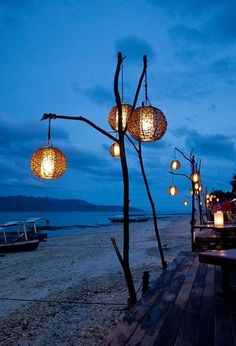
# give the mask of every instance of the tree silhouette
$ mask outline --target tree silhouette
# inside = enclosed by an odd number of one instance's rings
[[[230,183],[232,187],[232,193],[235,194],[236,194],[236,173],[235,175],[234,173],[233,178]]]

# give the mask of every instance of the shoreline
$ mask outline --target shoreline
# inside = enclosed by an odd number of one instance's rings
[[[114,236],[120,247],[122,242],[122,225],[111,225],[89,231],[85,230],[57,237],[51,237],[44,243],[40,244],[38,250],[28,253],[12,254],[1,258],[1,271],[0,276],[2,284],[0,291],[0,298],[6,299],[1,301],[0,322],[0,340],[5,340],[0,345],[13,345],[17,342],[21,345],[45,346],[54,344],[59,345],[97,345],[112,328],[116,322],[123,317],[128,296],[124,279],[118,260],[111,244],[110,237]],[[143,271],[149,270],[151,275],[151,281],[155,280],[161,272],[160,260],[153,230],[152,221],[130,225],[130,264],[133,275],[136,291],[140,287]],[[160,221],[160,232],[163,241],[165,256],[168,261],[172,259],[189,244],[188,231],[183,231],[188,225],[189,220],[185,218],[176,218]],[[26,299],[35,301],[5,300],[7,299]],[[111,302],[113,305],[101,304]],[[34,342],[32,343],[32,335],[34,335]]]

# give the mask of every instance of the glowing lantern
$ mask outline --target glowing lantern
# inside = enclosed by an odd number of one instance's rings
[[[190,190],[190,194],[193,195],[193,190]]]
[[[194,185],[194,189],[197,190],[199,190],[199,185],[200,187],[199,183],[195,183]]]
[[[216,200],[218,203],[220,201],[218,197]]]
[[[172,163],[170,165],[173,170],[176,170],[180,168],[180,162],[178,160],[174,160],[170,162]]]
[[[188,201],[186,199],[183,203],[184,206],[187,206],[188,205]]]
[[[119,120],[118,107],[116,106],[114,107],[113,107],[109,113],[108,119],[110,125],[113,130],[118,131],[118,118]],[[123,104],[121,105],[122,109],[122,130],[124,130],[126,128],[127,122],[131,112],[132,108],[132,106],[128,104]]]
[[[177,194],[178,192],[178,188],[176,186],[172,185],[170,187],[169,185],[168,191],[169,195],[173,196]]]
[[[34,174],[38,177],[42,179],[56,179],[63,175],[66,169],[66,159],[64,155],[60,150],[56,148],[51,146],[47,146],[39,149],[32,155],[31,164],[31,169]]]
[[[224,215],[222,211],[218,211],[214,213],[214,226],[217,227],[224,227]]]
[[[110,149],[110,153],[112,157],[119,158],[120,156],[120,148],[119,143],[113,143],[115,144],[111,145]]]
[[[152,142],[158,140],[163,137],[166,131],[167,127],[167,122],[165,116],[160,109],[150,106],[144,106],[137,108],[133,111],[129,117],[128,122],[127,130],[133,138],[139,141],[148,142]]]
[[[201,178],[199,173],[197,172],[195,172],[191,174],[190,178],[193,183],[195,183],[199,182]]]
[[[206,199],[209,199],[210,197],[210,195],[208,193],[206,196]]]
[[[202,185],[200,183],[199,185],[199,188],[198,189],[200,193],[203,189]]]

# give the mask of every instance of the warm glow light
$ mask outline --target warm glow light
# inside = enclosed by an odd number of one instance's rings
[[[170,165],[173,170],[176,170],[180,168],[180,162],[178,160],[175,160],[171,161]]]
[[[199,190],[199,185],[200,187],[199,183],[195,183],[194,185],[194,189],[197,190]]]
[[[42,179],[56,179],[63,175],[66,169],[66,160],[64,154],[58,149],[54,147],[44,147],[39,149],[32,155],[31,164],[31,169],[34,174],[38,177]]]
[[[119,120],[118,111],[118,107],[116,106],[111,109],[111,110],[108,117],[109,123],[113,130],[118,131],[118,118]],[[121,105],[122,109],[122,129],[123,131],[126,127],[128,118],[129,118],[132,108],[132,106],[128,104],[123,104]]]
[[[193,190],[190,190],[190,194],[193,195]]]
[[[224,227],[224,215],[222,211],[218,211],[214,213],[214,226],[217,227]]]
[[[187,206],[188,205],[188,201],[186,199],[183,203],[184,206]]]
[[[165,116],[160,109],[150,106],[143,106],[135,109],[130,115],[128,119],[128,123],[127,130],[130,134],[134,138],[139,141],[148,142],[152,142],[162,138],[166,131],[167,127],[167,122]]]
[[[112,156],[116,158],[119,158],[120,156],[120,148],[119,143],[113,143],[115,144],[111,145],[110,150],[111,157]]]
[[[199,185],[199,188],[198,189],[200,193],[203,189],[202,185],[200,183]]]
[[[209,199],[210,197],[210,195],[208,193],[206,196],[206,199]]]
[[[172,185],[170,187],[169,185],[168,191],[169,195],[173,196],[177,194],[178,192],[178,188],[176,186]]]
[[[220,201],[218,197],[216,200],[218,203]]]
[[[195,172],[191,174],[190,178],[193,183],[195,183],[199,182],[201,178],[199,173],[197,172]]]

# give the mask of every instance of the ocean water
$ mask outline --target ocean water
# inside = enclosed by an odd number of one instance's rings
[[[54,230],[46,231],[49,237],[52,237],[66,235],[80,231],[94,231],[94,227],[97,227],[97,231],[99,231],[99,227],[111,225],[110,217],[121,213],[119,212],[111,212],[106,212],[40,212],[0,212],[0,225],[10,221],[20,220],[24,220],[30,218],[43,217],[46,219],[38,221],[38,225],[46,225],[45,220],[48,220],[48,226],[60,226],[61,230]],[[183,220],[189,220],[191,216],[182,214],[172,214],[164,213],[158,215],[158,223],[160,227],[164,230],[170,229],[174,229],[177,222],[183,222]],[[71,228],[66,228],[68,225]],[[65,228],[63,230],[63,225]]]

